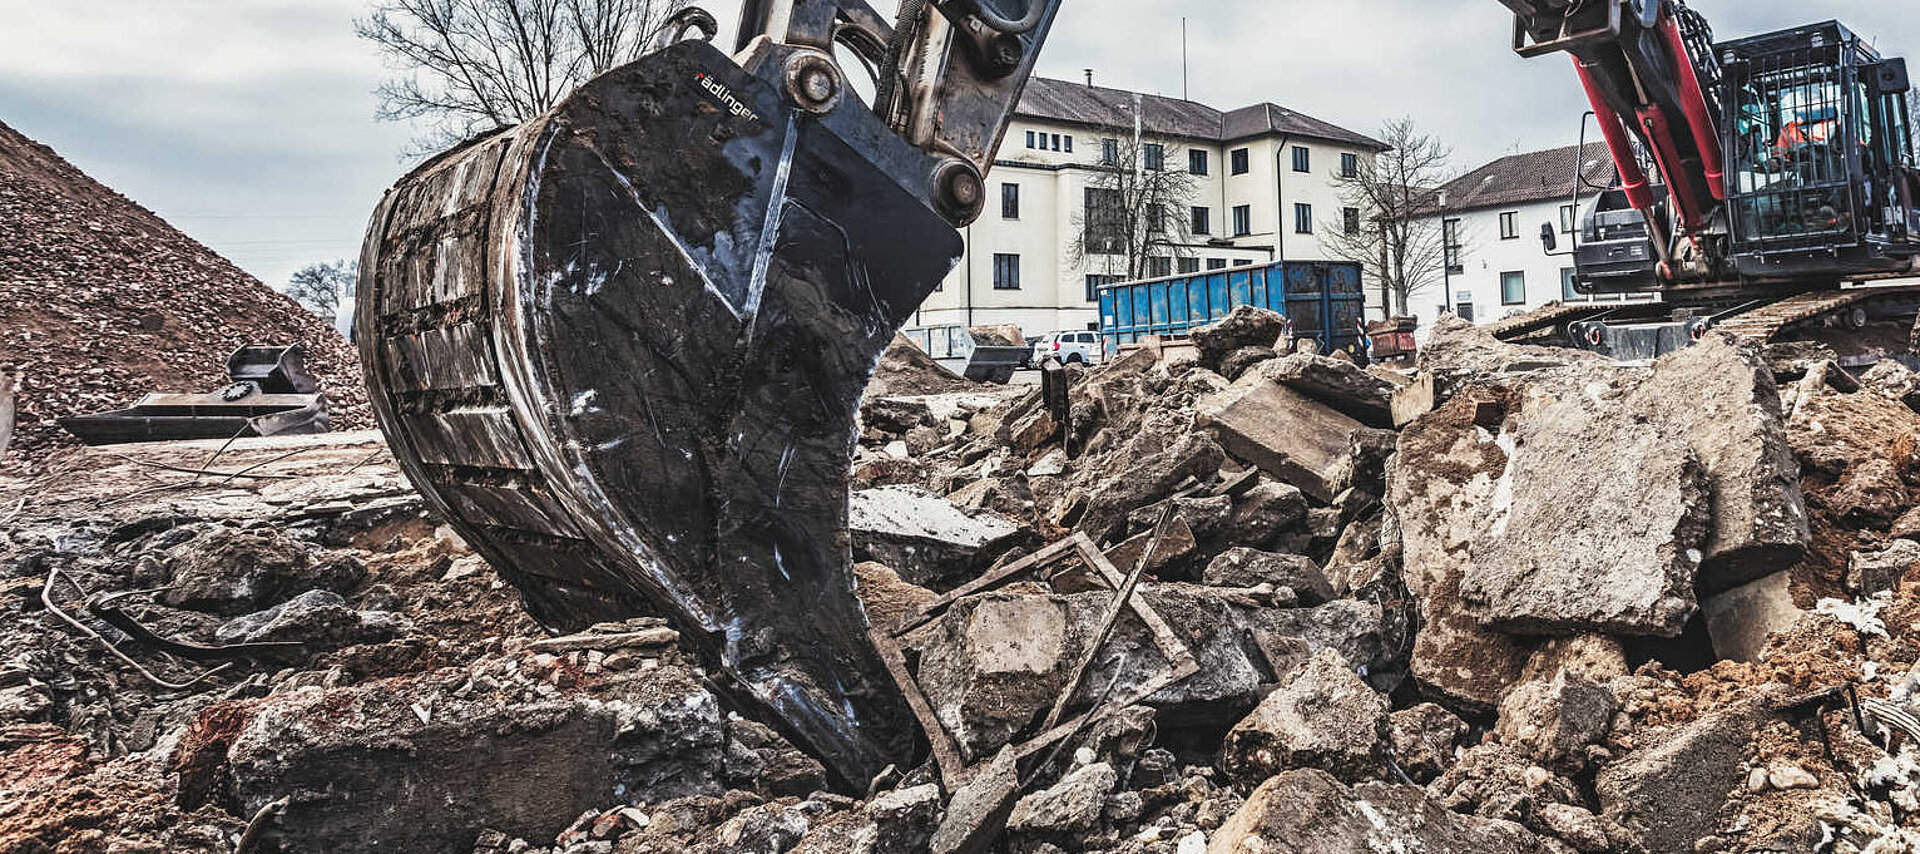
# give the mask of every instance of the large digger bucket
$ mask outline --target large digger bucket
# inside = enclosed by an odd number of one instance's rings
[[[870,642],[849,569],[848,482],[858,404],[884,346],[957,261],[963,247],[955,229],[899,176],[934,174],[937,161],[903,142],[866,109],[811,116],[787,105],[774,81],[751,76],[707,43],[686,41],[596,79],[541,119],[474,141],[423,166],[388,193],[373,220],[362,258],[357,323],[378,418],[412,483],[520,591],[535,617],[558,631],[655,611],[670,617],[736,700],[767,711],[844,782],[863,787],[880,769],[912,758],[916,725]]]

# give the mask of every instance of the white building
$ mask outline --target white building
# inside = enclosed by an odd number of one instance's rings
[[[1449,241],[1448,268],[1434,286],[1413,295],[1410,303],[1426,329],[1444,312],[1451,311],[1468,320],[1485,323],[1556,302],[1620,301],[1620,296],[1587,297],[1573,291],[1572,237],[1579,221],[1573,200],[1580,170],[1592,186],[1609,186],[1616,172],[1605,145],[1595,143],[1582,152],[1574,146],[1502,157],[1451,182],[1442,190],[1440,219]],[[1542,242],[1541,231],[1546,224],[1556,229],[1559,254],[1549,255]],[[1596,193],[1588,186],[1580,189],[1583,206]]]
[[[1018,324],[1029,336],[1053,331],[1097,328],[1096,286],[1123,279],[1125,260],[1112,255],[1076,259],[1073,248],[1086,215],[1089,186],[1119,151],[1139,151],[1145,167],[1190,171],[1195,191],[1183,210],[1164,212],[1178,233],[1178,246],[1150,259],[1151,273],[1166,275],[1281,260],[1337,260],[1320,242],[1330,229],[1358,228],[1358,211],[1346,209],[1335,179],[1386,148],[1376,140],[1267,102],[1226,112],[1195,102],[1036,77],[1028,86],[988,180],[988,208],[965,232],[968,251],[955,271],[921,308],[914,326]],[[1137,121],[1142,145],[1131,144]]]

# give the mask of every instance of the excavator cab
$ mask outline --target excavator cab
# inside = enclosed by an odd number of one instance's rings
[[[1905,272],[1920,249],[1920,212],[1914,208],[1914,160],[1906,95],[1910,87],[1903,59],[1886,59],[1843,25],[1832,21],[1717,45],[1725,82],[1725,121],[1731,258],[1741,277],[1773,280],[1787,276],[1835,281],[1856,276]]]

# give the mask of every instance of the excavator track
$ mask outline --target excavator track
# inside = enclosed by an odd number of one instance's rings
[[[1870,302],[1902,297],[1912,298],[1920,289],[1909,288],[1895,289],[1860,289],[1819,291],[1793,296],[1740,315],[1720,324],[1717,328],[1731,333],[1741,338],[1762,344],[1771,342],[1779,335],[1797,327]]]

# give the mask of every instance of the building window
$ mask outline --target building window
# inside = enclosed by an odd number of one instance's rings
[[[1359,173],[1359,156],[1354,153],[1342,153],[1340,177],[1350,179],[1357,178]]]
[[[1499,216],[1500,239],[1505,240],[1517,239],[1519,235],[1517,218],[1519,212],[1503,212]]]
[[[1359,208],[1348,207],[1342,209],[1343,221],[1343,227],[1345,235],[1358,235],[1361,230],[1361,213]]]
[[[1151,171],[1165,171],[1165,146],[1157,143],[1147,143],[1144,147],[1144,168]]]
[[[1232,211],[1234,237],[1245,236],[1252,234],[1251,219],[1251,205],[1242,205],[1234,207]]]
[[[1209,154],[1206,150],[1192,149],[1189,153],[1189,172],[1194,175],[1201,176],[1208,176],[1210,169]]]
[[[1294,146],[1291,150],[1293,172],[1306,173],[1311,172],[1311,154],[1309,149],[1303,146]]]
[[[1231,162],[1230,166],[1232,175],[1244,175],[1250,171],[1250,154],[1248,148],[1240,148],[1232,151],[1230,155]]]
[[[1061,151],[1062,147],[1062,139],[1060,134],[1051,134],[1051,150],[1056,151]]]
[[[1148,257],[1147,262],[1147,278],[1163,278],[1171,276],[1173,270],[1171,257]]]
[[[1002,183],[1002,219],[1015,220],[1020,219],[1020,188],[1018,184],[1010,183]]]
[[[1063,136],[1064,148],[1065,153],[1072,153],[1074,149],[1073,144],[1073,137],[1070,135]]]
[[[1200,268],[1200,259],[1184,257],[1177,259],[1177,271],[1181,274],[1191,274],[1199,272]]]
[[[1160,203],[1148,203],[1146,211],[1148,234],[1161,235],[1165,234],[1167,229],[1165,205]]]
[[[1457,303],[1455,313],[1458,318],[1469,323],[1475,322],[1475,316],[1474,305],[1470,302]]]
[[[1560,229],[1562,234],[1571,234],[1575,232],[1578,217],[1576,205],[1568,204],[1560,207]]]
[[[1102,138],[1101,165],[1117,165],[1118,155],[1118,140],[1111,138]]]
[[[1191,207],[1191,215],[1190,232],[1195,235],[1211,235],[1210,207]]]
[[[1121,191],[1109,188],[1086,187],[1083,220],[1088,251],[1098,254],[1117,254],[1127,241],[1129,228],[1124,214]]]
[[[1016,254],[994,254],[994,290],[1020,290],[1020,256]]]
[[[1464,275],[1463,254],[1464,247],[1461,242],[1461,222],[1458,218],[1443,219],[1443,242],[1446,268],[1449,275]]]
[[[1304,203],[1295,203],[1294,208],[1294,231],[1298,234],[1313,234],[1313,220],[1312,205]]]
[[[1031,130],[1026,131],[1026,148],[1031,149],[1036,149],[1036,132]]]
[[[1524,272],[1507,272],[1500,275],[1501,288],[1502,305],[1520,305],[1526,303],[1526,288]]]
[[[1585,301],[1589,299],[1586,295],[1579,293],[1575,286],[1576,282],[1576,268],[1564,268],[1561,270],[1562,296],[1563,301]]]
[[[1207,268],[1209,271],[1226,269],[1229,265],[1229,260],[1222,258],[1211,258],[1207,260]]]
[[[1096,302],[1098,298],[1098,291],[1102,288],[1119,282],[1121,277],[1114,275],[1086,275],[1085,280],[1086,291],[1085,300],[1090,303]]]

